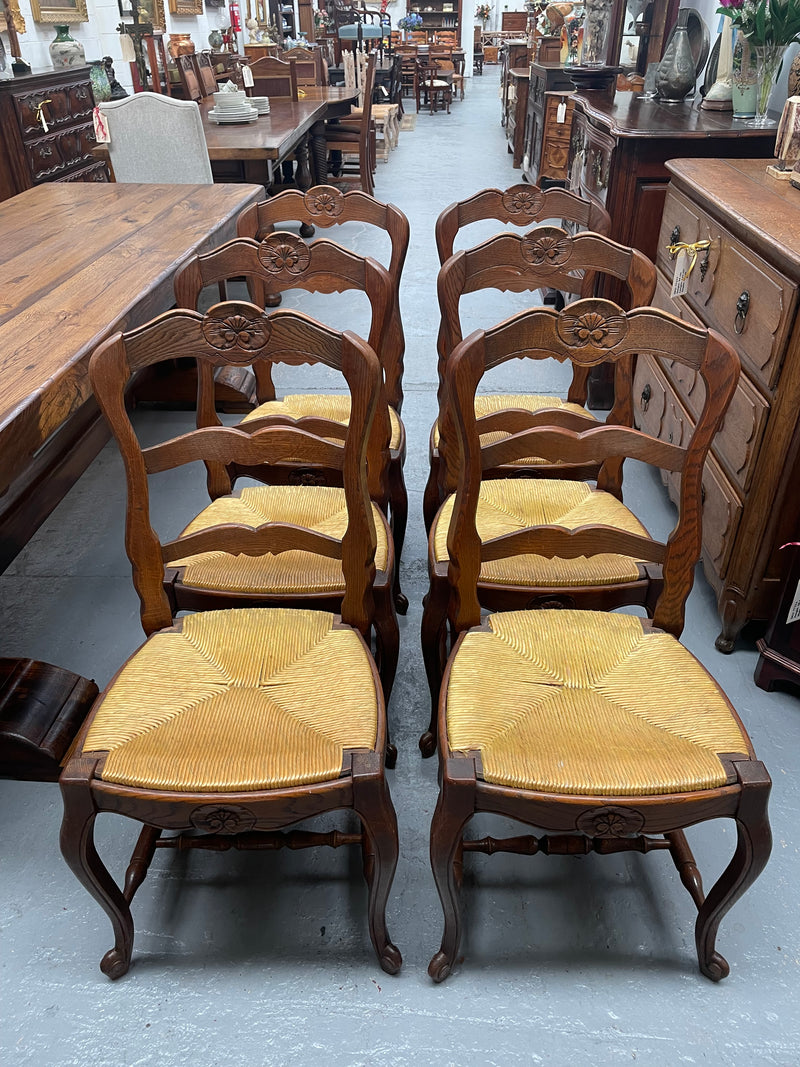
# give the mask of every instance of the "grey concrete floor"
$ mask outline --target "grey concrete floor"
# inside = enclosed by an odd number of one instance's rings
[[[718,627],[713,596],[700,575],[690,598],[685,640],[729,692],[774,780],[772,819],[776,845],[766,872],[723,922],[718,945],[732,966],[730,978],[714,986],[697,971],[693,945],[693,906],[665,855],[567,858],[471,857],[466,864],[464,961],[441,987],[430,983],[425,968],[441,937],[441,914],[427,863],[427,832],[436,794],[436,760],[421,761],[416,742],[429,714],[418,638],[425,573],[421,499],[426,471],[427,435],[435,411],[436,260],[432,226],[442,206],[488,185],[505,187],[516,180],[499,126],[498,69],[488,66],[449,115],[422,116],[377,175],[377,196],[397,203],[411,218],[412,235],[401,300],[407,339],[405,387],[411,515],[401,574],[412,605],[402,628],[401,666],[389,714],[400,755],[389,781],[399,816],[402,854],[389,906],[390,929],[405,958],[401,975],[389,978],[376,964],[367,935],[363,886],[357,857],[323,850],[284,854],[159,855],[135,903],[136,939],[132,971],[116,984],[102,977],[97,964],[112,942],[109,922],[63,864],[58,851],[60,797],[56,786],[2,782],[0,902],[1,1063],[47,1065],[396,1065],[412,1063],[526,1065],[678,1064],[795,1065],[800,1061],[799,946],[797,915],[800,704],[794,695],[762,693],[752,682],[756,652],[745,642],[728,658],[713,650]],[[5,654],[41,657],[105,682],[142,638],[122,537],[122,470],[115,446],[110,444],[0,581],[0,646]],[[667,531],[675,518],[657,479],[632,467],[626,476],[626,499],[656,533]],[[160,524],[176,532],[203,500],[203,480],[190,487],[164,475],[154,488]],[[728,861],[735,840],[731,826],[721,821],[689,833],[708,885]],[[99,821],[99,847],[113,873],[121,875],[135,837],[134,825],[105,815]],[[527,300],[489,292],[473,299],[466,312],[468,327],[501,319]],[[318,317],[362,330],[365,310],[341,298],[312,299]],[[160,437],[188,423],[189,414],[139,411],[135,419],[143,437]],[[532,384],[543,393],[564,390],[562,371]],[[357,226],[341,240],[381,252]],[[520,387],[517,366],[489,386]],[[466,244],[487,235],[476,227]],[[475,830],[498,829],[487,818]]]

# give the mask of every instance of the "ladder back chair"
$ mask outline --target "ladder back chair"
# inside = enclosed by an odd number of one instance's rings
[[[294,101],[298,101],[298,82],[296,64],[292,58],[286,61],[270,56],[264,56],[250,63],[250,68],[253,75],[253,85],[252,96],[266,96],[270,98],[288,98]]]
[[[383,970],[395,974],[402,961],[386,930],[385,908],[398,853],[396,820],[383,769],[387,717],[378,677],[366,643],[371,626],[376,530],[365,477],[369,440],[381,389],[380,365],[367,344],[352,334],[334,332],[290,311],[266,312],[246,302],[216,304],[205,315],[177,308],[127,335],[115,334],[95,350],[89,370],[93,392],[120,446],[127,480],[126,544],[147,638],[100,695],[81,732],[60,779],[64,808],[60,847],[69,866],[111,919],[115,942],[99,966],[110,979],[125,975],[131,962],[134,930],[130,904],[158,847],[271,848],[350,843],[361,846],[369,895],[368,914],[370,937]],[[190,357],[213,366],[261,361],[320,362],[345,376],[355,415],[343,441],[328,441],[298,427],[270,425],[253,434],[222,426],[206,427],[141,450],[125,409],[125,388],[132,375],[167,359]],[[318,528],[250,513],[162,542],[151,527],[147,475],[199,460],[215,464],[236,461],[274,463],[303,449],[343,464],[346,507],[342,522]],[[341,566],[346,587],[339,615],[328,611],[251,608],[201,612],[176,620],[163,583],[164,566],[212,549],[220,555],[280,558],[300,549]],[[118,813],[144,824],[121,889],[94,848],[93,830],[98,813]],[[361,832],[322,834],[279,830],[300,820],[343,807],[356,811]]]
[[[266,293],[296,289],[322,293],[363,291],[371,308],[370,344],[374,351],[385,331],[391,295],[388,273],[377,263],[323,239],[308,245],[294,234],[277,232],[258,242],[240,237],[211,252],[191,258],[176,276],[174,286],[177,306],[195,309],[203,288],[235,278],[251,279]],[[301,455],[284,457],[276,465],[240,460],[209,466],[208,489],[213,503],[198,516],[193,526],[212,525],[219,515],[242,511],[243,505],[230,493],[237,477],[250,477],[266,484],[241,491],[247,508],[274,517],[288,513],[314,515],[323,526],[341,521],[344,505],[341,468]],[[237,606],[289,598],[338,604],[344,590],[340,571],[325,561],[291,554],[276,572],[267,561],[236,557],[196,562],[193,568],[164,576],[176,610],[207,605],[207,600],[232,599]],[[393,542],[387,522],[390,412],[383,386],[368,469],[370,494],[375,506],[375,521],[380,543],[373,586],[375,643],[385,698],[389,700],[398,660],[399,632],[394,602],[396,565]],[[299,425],[341,441],[346,434],[350,405],[347,396],[316,397],[311,393],[308,404],[295,406],[292,396],[260,406],[237,425],[242,432],[254,432],[263,424],[275,421]],[[198,366],[198,425],[220,426],[214,403],[214,383],[211,365],[206,362]],[[275,395],[270,363],[256,360],[254,367],[260,395]],[[391,748],[388,759],[393,763],[396,752]]]
[[[532,310],[488,331],[476,331],[455,350],[446,370],[464,457],[449,535],[452,628],[459,635],[447,666],[439,705],[440,791],[431,828],[431,862],[444,913],[443,940],[428,969],[435,982],[448,977],[458,960],[462,928],[460,894],[462,861],[466,852],[578,855],[667,850],[698,910],[694,934],[700,971],[714,982],[726,977],[730,967],[714,946],[720,920],[762,871],[772,846],[766,806],[771,782],[730,702],[706,669],[680,643],[685,607],[701,548],[701,483],[704,458],[737,384],[739,358],[719,334],[687,325],[655,308],[626,312],[608,301],[585,300],[559,313],[551,309]],[[706,403],[685,449],[625,427],[596,426],[582,433],[546,425],[526,430],[490,449],[505,454],[628,456],[670,471],[680,479],[679,518],[665,545],[594,522],[569,531],[543,516],[513,534],[487,541],[479,531],[482,468],[496,461],[481,444],[474,408],[476,386],[487,369],[506,359],[558,357],[591,364],[644,351],[682,364],[700,374],[707,388]],[[481,568],[491,560],[532,552],[566,559],[610,550],[645,558],[663,567],[664,581],[651,621],[625,614],[553,610],[501,612],[483,619],[476,589]],[[715,818],[735,819],[737,839],[733,857],[707,895],[684,828]],[[536,827],[536,836],[468,839],[464,831],[473,814],[489,812]]]
[[[417,113],[423,107],[427,107],[432,115],[439,109],[445,110],[449,115],[452,98],[452,82],[445,77],[434,59],[429,56],[422,58],[418,57],[416,62],[415,81],[415,96]]]
[[[348,188],[359,189],[369,195],[374,195],[374,130],[371,118],[377,54],[372,52],[367,62],[363,83],[363,104],[361,117],[326,122],[325,127],[325,137],[327,152],[336,154],[334,158],[342,160],[335,166],[339,173],[327,180],[329,185],[341,184]]]
[[[194,55],[195,67],[202,91],[202,96],[210,96],[218,89],[218,85],[211,57],[208,52],[201,52]]]
[[[471,249],[461,250],[450,257],[439,272],[438,287],[441,323],[438,341],[439,417],[432,428],[430,442],[430,473],[422,502],[427,530],[446,495],[454,490],[458,464],[457,445],[449,421],[444,372],[448,355],[462,338],[460,302],[463,295],[491,288],[509,292],[534,292],[547,287],[585,295],[593,290],[598,271],[626,282],[632,307],[649,304],[655,290],[656,270],[645,254],[587,230],[572,236],[559,227],[540,226],[523,236],[511,232],[500,234]],[[584,408],[589,368],[575,366],[566,401],[542,394],[486,394],[478,399],[480,413],[497,424],[509,410],[535,411],[560,408],[582,418],[594,418]],[[632,425],[631,361],[619,361],[615,368],[615,403],[608,420]],[[581,471],[560,464],[534,463],[535,471],[511,467],[495,476],[522,474],[556,477],[593,477],[592,468]],[[500,426],[486,424],[486,432],[502,432]]]
[[[382,341],[375,340],[377,352],[383,367],[391,427],[388,485],[389,514],[395,550],[395,600],[397,609],[402,615],[407,611],[408,601],[399,588],[399,567],[407,524],[408,500],[403,473],[406,451],[406,433],[400,416],[403,402],[402,382],[405,341],[399,299],[400,284],[410,235],[408,219],[398,208],[357,190],[343,192],[331,186],[317,186],[305,192],[290,190],[246,209],[239,218],[237,228],[239,236],[260,240],[288,222],[300,222],[302,226],[330,228],[352,222],[365,223],[386,232],[390,241],[390,257],[386,267],[391,285],[391,298],[387,324]],[[291,401],[294,411],[318,410],[325,398],[315,393],[311,396],[295,395]],[[259,398],[260,403],[275,402],[275,392],[267,386]],[[255,292],[256,303],[262,303],[263,291]],[[339,406],[339,398],[332,397],[329,403]]]

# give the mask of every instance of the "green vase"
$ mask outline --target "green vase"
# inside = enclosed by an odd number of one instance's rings
[[[54,69],[65,69],[85,64],[85,52],[82,44],[70,36],[68,25],[56,25],[56,36],[49,46],[51,61]]]

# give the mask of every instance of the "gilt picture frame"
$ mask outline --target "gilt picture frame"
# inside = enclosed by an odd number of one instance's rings
[[[203,14],[203,0],[169,0],[169,8],[170,14],[178,16],[191,16]]]
[[[69,25],[89,21],[86,0],[31,0],[31,8],[34,21],[49,24]]]

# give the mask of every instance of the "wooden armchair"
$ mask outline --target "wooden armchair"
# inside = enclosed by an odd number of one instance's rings
[[[460,299],[466,294],[489,288],[513,292],[534,292],[546,288],[589,295],[593,290],[597,271],[622,279],[628,285],[631,306],[647,305],[653,297],[656,280],[655,267],[640,251],[616,244],[609,239],[585,230],[573,238],[558,227],[537,227],[524,236],[509,232],[449,257],[439,274],[438,284],[441,324],[437,345],[439,356],[439,417],[432,428],[430,440],[430,472],[424,495],[423,508],[427,530],[446,495],[454,490],[458,461],[457,445],[448,421],[444,369],[449,354],[462,338]],[[563,408],[579,417],[594,418],[583,408],[586,398],[588,367],[573,367],[573,378],[566,399],[538,394],[489,394],[480,396],[480,414],[492,419],[494,426],[486,425],[486,432],[497,433],[504,412],[521,409],[531,412],[546,408]],[[612,418],[632,425],[629,364],[617,363],[617,397]],[[527,473],[542,476],[566,477],[570,476],[593,477],[592,469],[570,474],[564,466],[542,463],[528,465]],[[519,468],[506,470],[505,474],[519,473]]]
[[[277,232],[259,242],[238,238],[205,255],[190,258],[175,278],[175,293],[177,306],[194,308],[204,287],[240,277],[256,283],[257,291],[270,293],[298,289],[311,292],[363,291],[371,306],[370,345],[379,348],[386,329],[391,301],[391,288],[387,273],[376,261],[361,257],[323,239],[309,246],[294,234]],[[179,568],[164,575],[174,611],[204,607],[223,598],[237,606],[264,602],[311,601],[314,607],[327,602],[337,611],[344,591],[339,571],[323,561],[292,553],[277,570],[238,556],[225,561],[196,561],[189,570]],[[342,473],[340,469],[300,454],[296,458],[286,455],[275,465],[238,459],[209,469],[208,489],[213,503],[198,516],[191,527],[209,525],[219,516],[242,508],[231,492],[237,477],[251,477],[267,484],[242,491],[248,502],[245,510],[271,516],[312,515],[324,526],[343,514]],[[387,513],[390,427],[390,410],[383,390],[369,465],[369,491],[375,506],[375,521],[380,544],[372,590],[376,651],[386,702],[390,696],[398,661],[399,633],[394,604],[395,556],[390,530],[383,516]],[[306,405],[292,395],[256,408],[238,426],[244,432],[252,432],[275,419],[341,440],[346,432],[350,407],[347,396],[310,396]],[[198,425],[217,426],[211,365],[206,363],[199,366]],[[254,361],[259,396],[275,396],[270,363]]]
[[[215,849],[354,844],[361,846],[369,895],[368,918],[371,938],[382,969],[395,974],[402,961],[386,930],[385,908],[398,854],[396,820],[383,769],[387,717],[380,685],[367,645],[372,622],[372,590],[377,540],[365,473],[369,444],[381,389],[380,364],[368,345],[352,334],[335,332],[287,310],[269,314],[248,303],[217,304],[205,315],[177,309],[124,336],[117,333],[98,348],[89,364],[92,389],[121,448],[128,487],[126,542],[147,639],[98,698],[60,779],[64,805],[60,847],[68,865],[111,919],[115,944],[100,962],[103,973],[117,979],[129,969],[134,934],[130,903],[158,847]],[[125,410],[125,385],[133,374],[162,360],[188,356],[214,367],[245,362],[317,362],[342,373],[349,387],[354,417],[343,442],[327,440],[299,427],[271,424],[252,434],[218,425],[141,450]],[[272,463],[304,451],[343,468],[344,510],[339,521],[314,528],[299,511],[293,521],[243,509],[164,543],[154,534],[148,508],[147,475],[200,460],[215,464],[238,461]],[[280,561],[296,554],[327,561],[344,576],[340,615],[320,610],[239,609],[201,612],[176,620],[163,585],[164,567],[211,552],[217,557]],[[144,824],[121,890],[94,849],[93,830],[97,815],[107,810]],[[354,810],[362,828],[354,833],[275,832],[306,818],[342,808]]]
[[[468,852],[577,855],[667,849],[698,910],[695,935],[700,971],[714,982],[726,977],[730,967],[714,946],[720,920],[762,871],[772,846],[766,808],[771,782],[733,708],[713,678],[680,643],[685,604],[701,548],[701,481],[704,458],[736,386],[739,359],[718,334],[688,325],[655,308],[625,312],[607,301],[585,300],[561,312],[545,309],[524,313],[488,331],[476,331],[453,352],[446,372],[464,457],[449,534],[451,599],[450,622],[458,638],[448,663],[439,705],[440,791],[431,829],[431,862],[444,913],[444,935],[428,969],[435,982],[445,979],[457,963],[462,930],[460,895],[462,861]],[[590,364],[646,352],[695,370],[705,382],[707,401],[688,443],[682,448],[626,428],[598,426],[581,433],[551,426],[534,427],[490,448],[482,447],[474,411],[476,386],[486,370],[509,359],[556,358]],[[587,516],[569,530],[543,516],[513,534],[487,539],[481,530],[482,469],[526,454],[614,460],[622,454],[666,470],[680,482],[679,521],[664,545],[639,533],[625,533]],[[477,584],[484,568],[531,553],[563,559],[618,552],[663,568],[664,582],[650,621],[626,614],[553,610],[503,612],[482,619]],[[715,818],[735,819],[737,839],[733,858],[706,896],[684,828]],[[539,828],[536,836],[469,840],[464,831],[474,813],[489,812]]]
[[[400,590],[399,569],[407,522],[408,502],[403,470],[406,452],[406,433],[400,417],[403,401],[402,379],[405,342],[399,299],[400,282],[409,240],[409,223],[405,215],[395,206],[385,204],[359,191],[342,192],[330,186],[317,186],[305,192],[290,190],[246,209],[237,222],[238,235],[261,241],[282,224],[299,221],[302,225],[329,228],[352,222],[362,223],[383,230],[388,234],[391,250],[389,262],[385,264],[392,290],[390,307],[383,339],[373,338],[384,372],[387,400],[390,406],[391,434],[389,449],[388,486],[389,515],[395,550],[395,604],[399,613],[405,614],[409,603]],[[292,398],[293,409],[309,413],[327,402],[338,406],[339,397],[308,396],[297,395]],[[259,396],[259,403],[275,402],[275,393],[267,388]],[[250,416],[256,418],[260,407]]]

